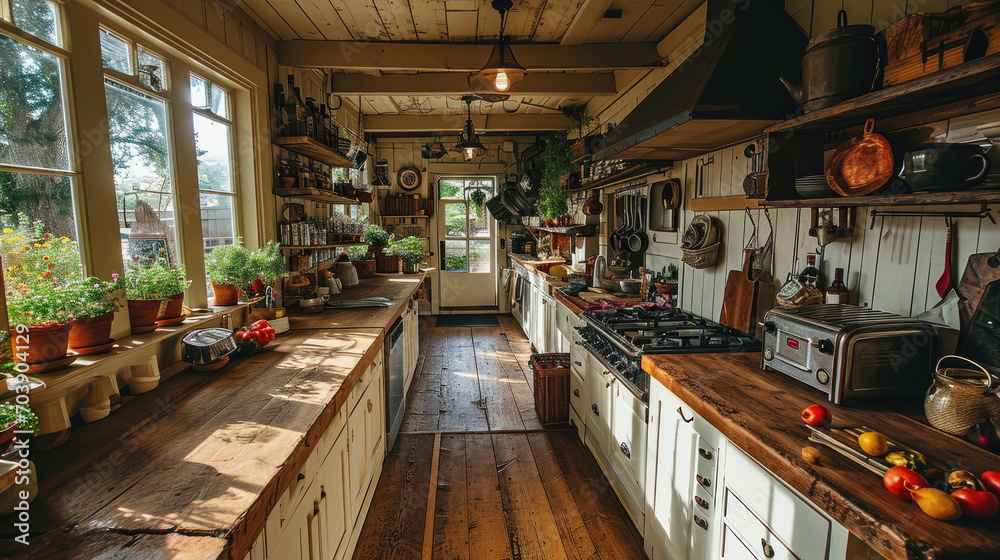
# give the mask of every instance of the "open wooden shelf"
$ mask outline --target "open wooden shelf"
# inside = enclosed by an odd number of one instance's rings
[[[666,171],[672,168],[672,163],[668,162],[649,162],[640,164],[599,180],[589,183],[582,183],[582,187],[569,190],[566,192],[574,192],[586,190],[599,189],[607,186],[648,175],[660,172]]]
[[[836,130],[847,125],[859,125],[869,117],[880,119],[935,109],[951,104],[972,100],[981,96],[988,97],[976,102],[982,104],[989,104],[987,98],[996,98],[996,93],[1000,91],[1000,53],[991,55],[854,98],[831,107],[816,110],[795,118],[778,123],[764,130],[769,133],[790,130]],[[955,107],[955,110],[983,110],[983,108],[971,108]]]
[[[274,188],[273,194],[279,196],[289,198],[298,198],[318,202],[332,204],[344,204],[355,205],[362,204],[356,199],[346,198],[324,190],[312,188]]]
[[[965,191],[930,193],[917,193],[897,195],[877,196],[842,197],[811,199],[779,200],[759,200],[757,205],[775,208],[820,208],[843,207],[876,206],[909,206],[947,204],[978,204],[1000,202],[1000,190],[973,190]]]
[[[324,164],[337,167],[352,168],[356,168],[354,162],[348,159],[343,155],[331,148],[306,136],[297,136],[293,137],[278,137],[273,140],[274,144],[288,150]]]
[[[586,228],[593,228],[595,231],[590,235],[596,235],[596,231],[598,224],[573,224],[566,226],[545,227],[543,226],[524,226],[524,228],[558,234],[572,234],[579,230]]]
[[[425,215],[385,215],[381,218],[388,219],[414,218],[429,218],[429,216]]]
[[[343,242],[345,243],[340,243],[320,245],[300,246],[302,245],[284,245],[280,246],[280,250],[286,250],[290,251],[295,250],[320,249],[325,249],[360,246],[367,246],[370,244],[363,242]]]

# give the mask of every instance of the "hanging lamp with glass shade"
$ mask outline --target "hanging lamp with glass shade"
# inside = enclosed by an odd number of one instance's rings
[[[455,149],[463,152],[465,161],[471,161],[486,152],[485,146],[479,141],[478,136],[475,131],[473,122],[471,118],[471,102],[477,98],[474,96],[467,95],[462,97],[467,106],[467,120],[462,130],[459,134]]]
[[[509,38],[505,35],[506,15],[513,5],[511,0],[493,0],[491,6],[500,13],[500,26],[499,41],[494,45],[489,59],[484,67],[478,72],[470,76],[469,80],[470,86],[480,89],[492,88],[499,92],[505,92],[509,90],[510,86],[520,81],[525,75],[526,71],[516,60],[509,42]]]

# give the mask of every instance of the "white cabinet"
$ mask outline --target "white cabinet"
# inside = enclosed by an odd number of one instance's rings
[[[411,300],[402,314],[403,326],[404,352],[405,356],[404,361],[405,372],[404,377],[404,395],[408,394],[416,369],[419,352],[419,306],[416,298]]]
[[[587,428],[587,441],[597,446],[604,458],[608,458],[608,451],[610,435],[610,423],[612,411],[612,395],[611,384],[613,376],[597,359],[591,359],[588,365],[586,391],[588,403],[584,415]]]
[[[377,455],[380,448],[384,450],[383,441],[385,430],[382,375],[380,375],[366,388],[357,405],[350,414],[348,421],[349,446],[350,494],[353,512],[356,516],[361,509],[374,472],[373,461],[382,462],[382,457]]]

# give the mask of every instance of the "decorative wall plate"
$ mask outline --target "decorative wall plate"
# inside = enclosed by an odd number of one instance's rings
[[[421,175],[419,170],[410,167],[400,169],[397,175],[397,184],[403,191],[411,192],[418,189],[421,183]]]

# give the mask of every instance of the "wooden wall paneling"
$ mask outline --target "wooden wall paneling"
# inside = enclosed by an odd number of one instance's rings
[[[577,12],[582,8],[583,0],[549,0],[545,5],[538,19],[538,23],[533,36],[535,41],[542,41],[549,42],[558,41],[565,33]]]
[[[639,21],[647,9],[647,5],[642,5],[637,2],[633,2],[626,5],[622,8],[622,17],[619,19],[611,19],[603,18],[598,21],[587,37],[585,42],[590,43],[608,43],[619,42],[624,35]]]
[[[183,0],[183,14],[200,27],[205,28],[206,24],[204,0]]]
[[[224,19],[224,14],[221,8],[212,2],[206,6],[204,11],[205,15],[205,27],[207,31],[222,42],[226,41],[226,25]]]
[[[920,230],[918,236],[916,258],[914,264],[914,281],[909,310],[909,315],[916,315],[928,308],[928,293],[932,290],[936,279],[931,279],[932,272],[931,265],[933,253],[935,230],[933,222],[941,219],[935,218],[920,218]]]
[[[257,58],[258,52],[252,21],[250,26],[240,23],[239,26],[239,31],[241,38],[242,53],[245,58],[263,68],[261,60]]]
[[[478,10],[453,10],[449,9],[446,13],[447,26],[448,30],[448,40],[452,42],[475,41],[477,37]]]
[[[866,229],[863,244],[863,252],[861,256],[861,263],[859,268],[858,287],[858,304],[874,306],[874,292],[881,255],[882,245],[886,228],[886,223],[880,220],[876,224],[874,229]]]
[[[885,231],[881,237],[882,241],[878,265],[876,282],[874,286],[872,302],[878,309],[908,310],[911,304],[915,285],[915,272],[919,247],[920,217],[893,217],[887,219]]]
[[[378,16],[382,21],[390,40],[395,41],[415,41],[418,37],[408,3],[397,0],[374,0],[374,5]]]
[[[299,37],[266,0],[243,0],[240,7],[267,33],[273,37],[281,39],[295,39]],[[170,0],[178,4],[181,0]]]
[[[234,18],[228,14],[224,14],[224,19],[225,41],[227,45],[238,53],[243,54],[242,37],[239,22]]]
[[[341,40],[348,41],[356,38],[341,19],[345,12],[334,8],[328,0],[298,0],[298,4],[302,11],[307,15],[323,38],[327,40]]]
[[[676,8],[676,6],[672,6],[650,5],[642,16],[625,34],[621,40],[623,42],[643,42],[649,40],[649,38],[659,26]]]
[[[413,21],[417,36],[417,40],[423,41],[436,40],[448,40],[448,31],[446,13],[443,5],[432,7],[413,6],[411,2],[410,10],[412,14]]]
[[[266,0],[296,34],[298,38],[312,40],[320,40],[325,39],[316,26],[295,0]]]

